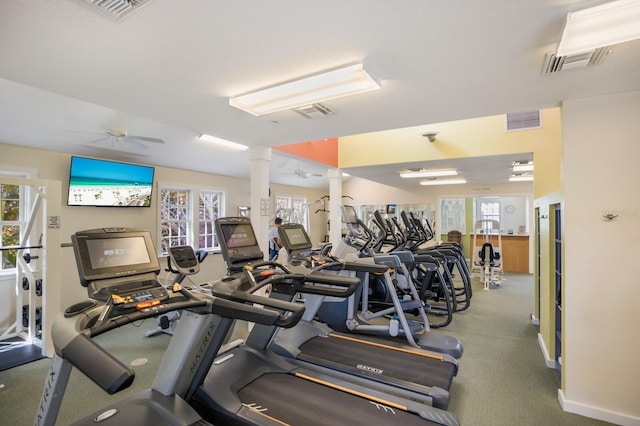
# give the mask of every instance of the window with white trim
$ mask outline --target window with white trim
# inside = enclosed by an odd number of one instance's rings
[[[170,247],[185,245],[190,245],[196,250],[218,251],[220,247],[215,233],[214,220],[220,216],[223,210],[224,192],[220,191],[191,188],[167,187],[160,187],[160,199],[159,203],[160,215],[160,256],[166,256]]]
[[[0,243],[0,247],[5,247],[16,246],[20,244],[20,232],[25,224],[25,209],[23,207],[23,201],[24,197],[22,193],[23,187],[16,185],[0,183],[0,227],[2,237]],[[6,271],[16,269],[16,262],[17,250],[3,250],[1,254],[0,271]]]
[[[30,190],[28,186],[11,184],[2,182],[2,177],[19,178],[29,178],[33,175],[38,174],[36,170],[16,168],[11,166],[0,167],[0,247],[5,247],[16,246],[27,242],[20,241],[21,233],[26,227],[29,215],[30,205],[29,199],[30,195]],[[0,253],[0,274],[5,273],[15,273],[17,250],[2,250]]]
[[[308,207],[306,198],[292,196],[276,195],[275,198],[275,217],[279,217],[283,219],[283,223],[293,223],[302,224],[305,229],[308,229]]]
[[[476,198],[477,205],[476,216],[477,220],[493,220],[500,224],[501,220],[501,201],[497,198]],[[475,232],[490,233],[500,232],[500,229],[494,229],[492,223],[485,223],[482,229],[476,229]]]
[[[221,216],[221,202],[223,193],[214,191],[201,191],[199,195],[199,213],[198,217],[199,237],[198,249],[213,250],[219,250],[220,246],[215,231],[214,220]]]

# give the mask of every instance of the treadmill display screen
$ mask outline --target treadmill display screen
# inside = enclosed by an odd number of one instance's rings
[[[102,268],[106,268],[129,265],[145,264],[149,263],[150,259],[148,255],[144,238],[141,236],[122,238],[92,239],[86,241],[91,267],[95,270]]]
[[[285,228],[284,232],[289,242],[294,246],[301,245],[305,245],[311,242],[308,239],[303,229],[299,228]]]
[[[250,224],[224,224],[222,228],[227,248],[232,249],[232,248],[251,247],[257,245],[256,237]]]
[[[76,233],[71,236],[81,284],[86,286],[91,282],[93,287],[99,290],[102,285],[113,286],[112,282],[104,281],[151,273],[158,274],[160,267],[150,231],[127,228],[100,228]]]

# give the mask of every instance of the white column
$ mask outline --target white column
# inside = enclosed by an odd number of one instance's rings
[[[264,146],[255,146],[250,148],[251,172],[250,181],[251,221],[261,249],[265,255],[265,260],[268,256],[269,249],[268,242],[268,232],[271,225],[269,220],[273,212],[269,194],[269,172],[271,157],[271,148]]]
[[[330,226],[329,233],[329,241],[333,244],[334,248],[342,238],[341,231],[342,226],[341,223],[341,212],[339,206],[342,202],[342,172],[338,169],[329,169],[328,171],[330,195],[329,202],[329,222]]]

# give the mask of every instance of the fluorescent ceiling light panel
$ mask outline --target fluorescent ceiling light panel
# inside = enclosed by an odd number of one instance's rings
[[[557,51],[556,56],[567,56],[587,52],[595,49],[633,40],[640,38],[640,0],[618,0],[586,9],[568,13],[563,32]]]
[[[514,167],[512,168],[513,172],[529,172],[534,170],[534,165],[532,164],[517,164],[512,166]]]
[[[420,185],[428,186],[435,185],[440,185],[461,184],[465,184],[467,180],[463,179],[445,179],[441,180],[437,179],[432,179],[434,180],[425,180],[420,182]]]
[[[523,175],[519,176],[511,176],[509,179],[510,182],[516,182],[533,181],[533,176],[531,175]]]
[[[199,139],[203,141],[212,143],[229,148],[237,150],[247,150],[249,147],[245,145],[233,142],[220,138],[206,134],[200,134]]]
[[[434,177],[453,176],[458,175],[457,170],[449,169],[444,169],[440,170],[424,170],[404,172],[400,173],[400,177],[405,178],[423,178]]]
[[[380,89],[381,85],[374,75],[369,72],[363,64],[359,63],[286,83],[228,99],[230,105],[254,115],[258,116],[305,106],[343,97]]]

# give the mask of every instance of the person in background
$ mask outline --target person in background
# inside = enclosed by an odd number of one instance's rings
[[[268,236],[269,238],[269,260],[272,261],[276,259],[279,251],[282,246],[281,240],[278,233],[278,229],[282,223],[282,219],[280,217],[276,217],[274,223],[274,227],[270,228]]]

